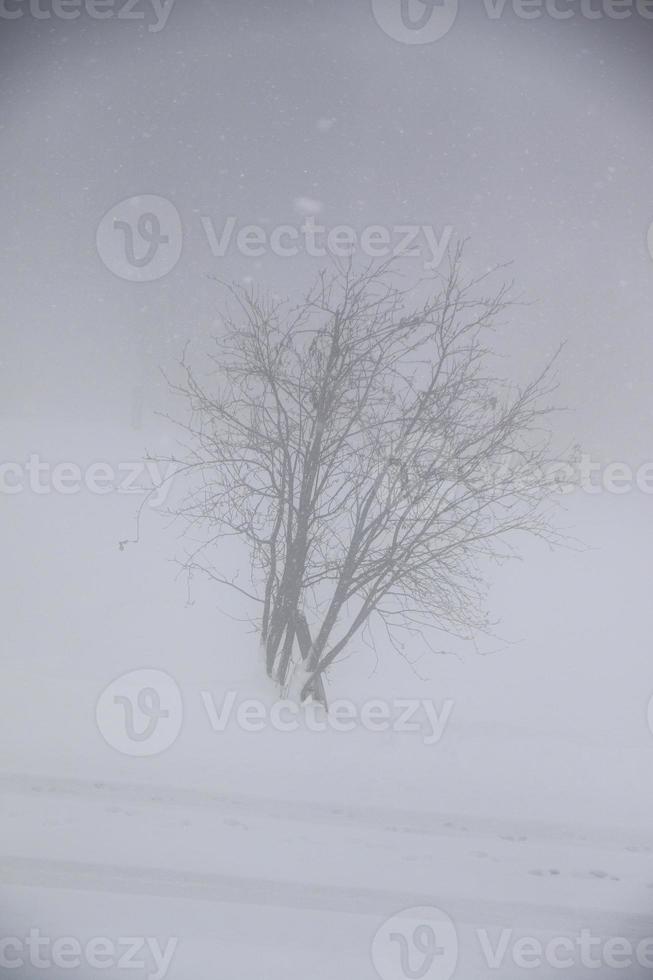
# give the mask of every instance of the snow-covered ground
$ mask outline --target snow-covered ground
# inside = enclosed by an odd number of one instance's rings
[[[566,519],[589,548],[554,552],[529,544],[526,560],[498,572],[492,596],[504,640],[484,643],[485,657],[442,639],[451,656],[423,656],[413,670],[377,638],[377,653],[363,646],[332,674],[328,694],[362,704],[368,699],[431,699],[436,706],[452,705],[441,740],[427,746],[422,732],[244,731],[233,723],[215,732],[206,710],[207,693],[218,706],[229,692],[270,703],[257,659],[256,638],[239,619],[247,607],[197,580],[190,595],[169,560],[180,546],[159,515],[148,513],[137,545],[117,546],[132,535],[137,495],[35,493],[28,490],[1,498],[4,553],[0,591],[4,624],[3,683],[0,693],[0,881],[3,936],[92,937],[178,939],[166,975],[174,980],[324,978],[400,980],[409,975],[448,980],[446,957],[421,974],[419,953],[412,950],[412,975],[381,961],[372,940],[384,921],[407,908],[436,907],[450,915],[458,937],[457,977],[612,976],[610,952],[593,968],[575,958],[573,966],[520,967],[513,954],[518,939],[579,941],[586,930],[603,943],[622,937],[635,944],[653,933],[652,735],[646,720],[653,679],[650,663],[650,498],[638,494],[573,497]],[[155,756],[128,757],[107,743],[96,722],[97,699],[114,678],[144,667],[170,674],[183,699],[183,723],[171,747]],[[23,462],[33,452],[50,461],[127,463],[163,442],[161,433],[103,429],[77,425],[3,425],[3,458]],[[118,964],[99,969],[88,965],[50,968],[51,977],[125,976]],[[483,941],[496,949],[503,934],[506,947],[494,966]],[[6,973],[29,979],[41,971],[26,964]],[[633,963],[621,975],[649,976],[652,968]],[[156,976],[152,959],[131,975]],[[415,642],[409,655],[425,653]]]

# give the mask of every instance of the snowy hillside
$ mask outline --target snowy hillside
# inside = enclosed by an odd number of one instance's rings
[[[418,731],[310,731],[242,730],[235,715],[218,725],[225,698],[271,706],[276,699],[261,671],[255,635],[231,617],[245,612],[207,583],[194,582],[191,598],[170,561],[179,543],[158,514],[147,514],[138,545],[117,546],[132,535],[136,493],[37,493],[29,489],[3,499],[3,534],[16,560],[3,573],[2,599],[8,630],[1,704],[2,855],[0,861],[5,931],[21,936],[37,919],[49,936],[78,936],[129,935],[179,939],[166,976],[284,977],[305,975],[306,963],[317,977],[374,977],[373,937],[384,921],[403,909],[435,905],[452,917],[459,940],[459,976],[483,977],[495,974],[487,958],[507,929],[500,976],[521,975],[511,955],[518,937],[603,936],[639,940],[648,936],[647,910],[653,897],[653,842],[648,819],[653,738],[647,726],[648,652],[642,646],[647,549],[639,497],[579,496],[570,501],[567,518],[591,549],[556,552],[531,547],[528,562],[503,570],[492,596],[506,642],[484,657],[458,645],[449,656],[423,656],[414,670],[384,645],[332,670],[329,698],[430,700],[443,727],[435,741],[424,717]],[[95,713],[101,694],[117,677],[144,668],[168,674],[181,695],[183,719],[171,745],[157,755],[129,757],[111,745]],[[78,425],[64,438],[45,425],[37,448],[43,460],[124,463],[163,438],[162,432],[94,431]],[[2,430],[9,458],[22,460],[27,450],[20,425]],[[545,959],[538,976],[558,973]]]

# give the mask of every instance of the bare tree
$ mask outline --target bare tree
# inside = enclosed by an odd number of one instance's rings
[[[322,274],[297,308],[241,287],[228,287],[232,301],[205,378],[183,356],[183,377],[172,386],[187,402],[185,457],[176,460],[188,481],[184,497],[174,508],[197,540],[182,562],[189,572],[198,569],[257,604],[256,620],[268,675],[298,697],[324,699],[323,676],[359,632],[376,617],[398,650],[400,630],[419,631],[431,627],[465,636],[485,625],[483,571],[486,561],[511,554],[515,533],[550,534],[546,508],[557,483],[550,474],[550,437],[546,427],[552,363],[522,388],[496,376],[488,337],[508,302],[507,286],[484,296],[485,278],[465,279],[460,248],[451,254],[447,271],[429,284],[428,298],[418,303],[413,292],[396,287],[390,266],[370,267],[357,274],[350,264]],[[246,544],[250,563],[247,583],[219,565],[220,543],[231,535]]]

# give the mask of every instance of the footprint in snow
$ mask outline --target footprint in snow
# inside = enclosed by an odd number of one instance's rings
[[[572,873],[571,877],[582,880],[608,880],[617,882],[621,880],[618,876],[613,875],[603,870],[594,869],[586,872],[576,872]],[[529,871],[529,874],[542,877],[560,875],[560,871],[556,869],[536,869]]]
[[[603,870],[593,869],[587,872],[577,872],[573,874],[574,878],[585,880],[601,880],[620,881],[619,877],[610,874]]]

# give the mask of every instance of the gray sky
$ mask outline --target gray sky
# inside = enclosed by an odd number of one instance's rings
[[[200,219],[209,216],[218,232],[230,214],[242,225],[300,224],[297,198],[321,202],[320,223],[351,226],[423,224],[470,239],[466,257],[474,270],[510,261],[517,287],[536,304],[514,315],[505,342],[525,376],[563,339],[569,341],[561,365],[562,401],[574,410],[559,424],[596,454],[634,462],[650,456],[653,268],[645,237],[653,218],[651,171],[653,156],[653,24],[635,13],[629,20],[587,19],[578,12],[570,20],[521,20],[508,3],[501,18],[489,19],[482,3],[465,4],[449,34],[430,44],[406,44],[385,34],[374,17],[370,0],[351,2],[177,0],[163,29],[153,33],[151,4],[139,2],[146,20],[36,19],[26,7],[21,19],[0,21],[3,266],[1,414],[85,418],[128,424],[133,388],[145,384],[147,411],[160,407],[157,368],[171,363],[188,337],[203,337],[219,315],[221,292],[208,276],[246,277],[285,294],[304,287],[321,262],[313,258],[247,257],[232,248],[223,259],[212,256]],[[106,269],[94,242],[99,221],[115,203],[138,194],[159,195],[175,204],[183,224],[183,251],[175,269],[151,283],[128,283]],[[418,260],[404,260],[408,277],[422,274]]]

